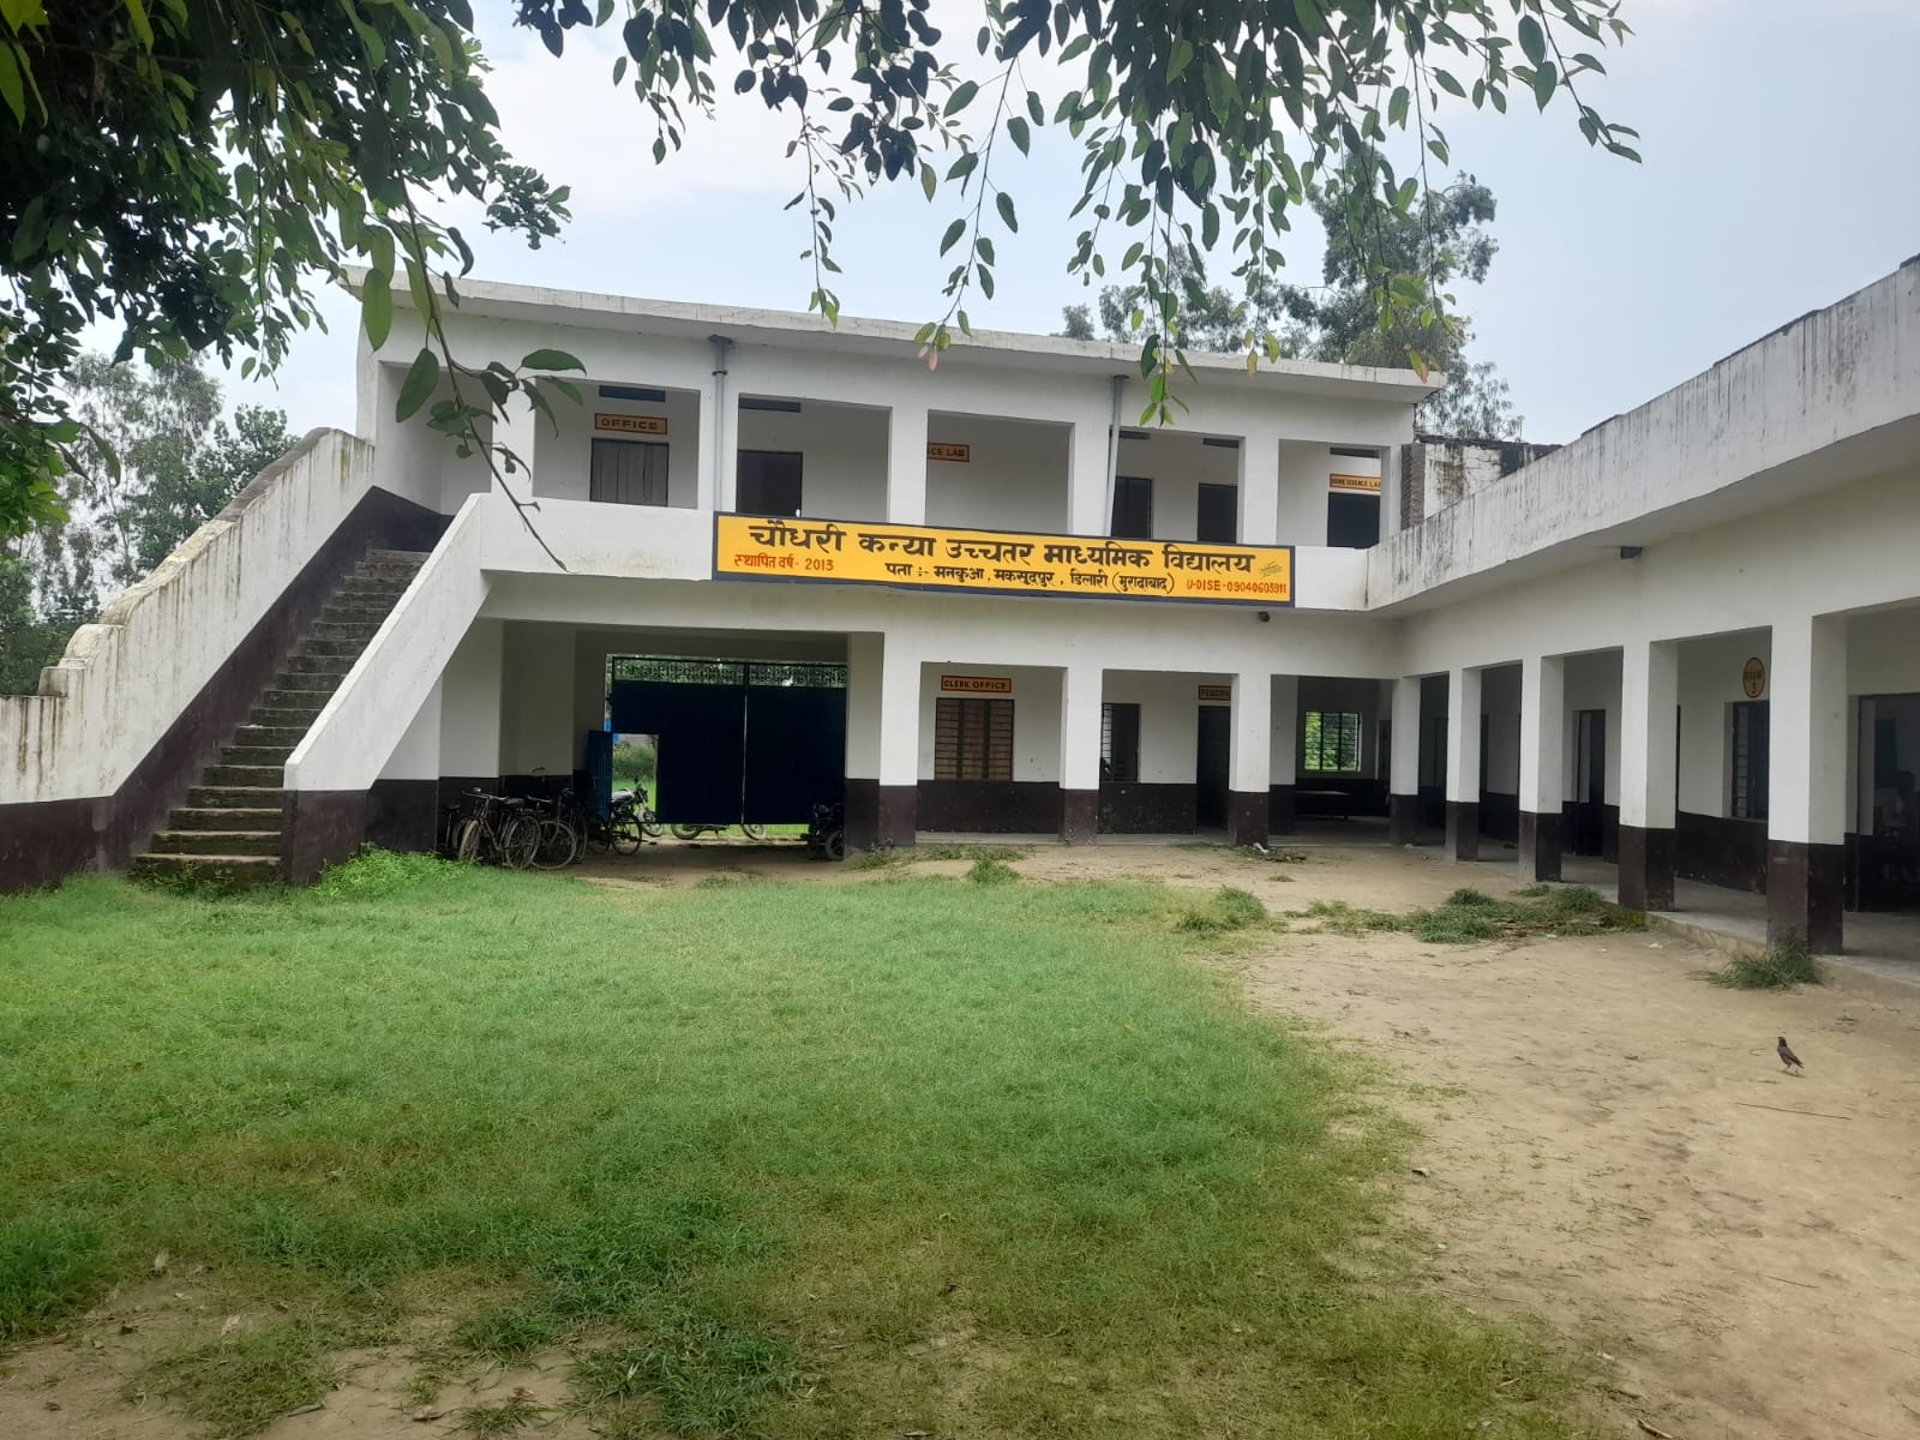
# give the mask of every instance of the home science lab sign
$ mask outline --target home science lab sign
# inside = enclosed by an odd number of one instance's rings
[[[1291,546],[1265,547],[933,528],[861,522],[757,517],[720,513],[715,520],[714,578],[858,584],[983,593],[1164,600],[1283,607],[1293,605]]]

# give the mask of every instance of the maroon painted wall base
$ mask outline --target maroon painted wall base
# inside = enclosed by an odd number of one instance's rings
[[[1520,874],[1525,879],[1536,882],[1559,881],[1562,877],[1562,816],[1558,813],[1537,813],[1524,811],[1519,812],[1517,845]]]
[[[911,848],[916,842],[918,828],[918,786],[899,786],[877,785],[876,844]]]
[[[1101,808],[1101,794],[1098,789],[1086,790],[1061,789],[1061,823],[1059,832],[1062,839],[1071,844],[1091,844],[1098,834]]]
[[[368,794],[363,791],[286,791],[283,798],[281,878],[294,885],[311,884],[326,868],[349,859],[367,839]]]
[[[368,792],[365,810],[365,842],[387,850],[427,852],[436,848],[440,781],[436,780],[382,780],[375,782]]]
[[[1458,861],[1473,861],[1479,858],[1479,805],[1475,802],[1462,802],[1446,801],[1446,850]]]
[[[1618,851],[1619,903],[1626,908],[1644,911],[1671,911],[1674,907],[1675,865],[1675,832],[1671,829],[1651,829],[1623,824],[1619,828]]]
[[[844,798],[844,830],[845,844],[848,851],[870,851],[877,841],[879,830],[879,784],[877,779],[848,777],[845,781]]]
[[[1258,792],[1228,791],[1228,834],[1230,843],[1236,845],[1264,844],[1269,836],[1269,793],[1265,790]]]
[[[1777,943],[1791,937],[1802,939],[1815,953],[1836,954],[1842,950],[1846,852],[1843,844],[1815,844],[1769,840],[1767,850],[1768,941]]]
[[[1296,828],[1296,786],[1289,784],[1271,786],[1268,793],[1268,825],[1270,833],[1276,835],[1292,835]]]
[[[1416,794],[1396,794],[1389,795],[1389,841],[1396,846],[1417,844],[1420,827],[1420,800]]]

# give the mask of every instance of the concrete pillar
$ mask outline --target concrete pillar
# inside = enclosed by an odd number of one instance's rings
[[[1563,802],[1565,791],[1565,689],[1563,656],[1523,657],[1521,669],[1521,697],[1518,847],[1521,878],[1530,881],[1557,881],[1561,879],[1563,846]]]
[[[1278,543],[1278,521],[1280,474],[1278,437],[1275,433],[1256,430],[1243,438],[1240,450],[1238,535],[1241,544],[1272,545]]]
[[[1382,481],[1380,495],[1380,538],[1383,542],[1402,528],[1401,521],[1402,508],[1401,501],[1402,476],[1401,471],[1401,446],[1382,447],[1379,452]]]
[[[1419,769],[1422,683],[1420,677],[1401,677],[1394,681],[1391,705],[1389,784],[1390,843],[1401,845],[1415,843],[1419,828]]]
[[[1299,743],[1299,676],[1277,675],[1272,679],[1271,696],[1272,717],[1270,755],[1268,828],[1272,834],[1292,834],[1296,827],[1296,792]]]
[[[1265,672],[1243,672],[1233,676],[1230,729],[1228,828],[1230,844],[1243,845],[1266,842],[1269,832],[1269,798],[1272,710],[1272,676]]]
[[[894,641],[887,641],[881,673],[879,716],[879,755],[875,843],[908,846],[915,844],[917,829],[917,792],[920,748],[921,664],[918,655],[909,655]]]
[[[1110,425],[1105,406],[1110,402],[1103,391],[1099,413],[1090,406],[1085,408],[1073,424],[1069,447],[1068,504],[1068,532],[1078,535],[1105,535],[1109,533],[1111,520],[1109,505]]]
[[[514,468],[512,474],[507,474],[507,458],[496,450],[492,486],[499,490],[503,480],[516,496],[525,499],[538,491],[534,480],[542,441],[552,439],[552,425],[521,396],[510,396],[503,414],[494,416],[491,438],[495,447],[502,447],[512,455]]]
[[[720,443],[720,427],[714,387],[711,383],[700,395],[696,430],[695,509],[708,513],[722,507],[716,486],[713,458]]]
[[[496,788],[501,775],[501,753],[504,652],[504,624],[498,620],[476,619],[449,660],[442,674],[441,734],[440,745],[441,775],[454,781]]]
[[[870,850],[878,839],[881,738],[881,704],[884,637],[878,634],[855,634],[848,636],[847,718],[844,805],[844,832],[848,850]]]
[[[1844,617],[1815,616],[1776,623],[1772,629],[1771,672],[1768,680],[1770,743],[1767,886],[1769,937],[1773,942],[1796,936],[1819,953],[1839,953],[1842,943],[1848,750],[1847,627]]]
[[[1061,750],[1060,779],[1062,806],[1061,837],[1070,843],[1091,843],[1098,833],[1101,735],[1104,671],[1096,665],[1072,665],[1062,670],[1062,696],[1059,734]]]
[[[925,525],[928,466],[928,417],[924,405],[895,405],[890,414],[886,520],[892,524]]]
[[[436,682],[421,705],[409,727],[368,792],[366,806],[366,841],[385,850],[432,852],[438,839],[442,687]]]
[[[1623,646],[1620,768],[1619,900],[1630,909],[1669,911],[1674,907],[1674,882],[1676,799],[1676,723],[1678,699],[1678,644],[1635,640]]]
[[[1446,843],[1449,853],[1459,861],[1477,860],[1479,853],[1480,743],[1482,704],[1482,669],[1467,666],[1450,672],[1448,695],[1448,757],[1446,795]]]

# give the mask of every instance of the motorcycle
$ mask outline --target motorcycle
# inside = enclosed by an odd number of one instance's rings
[[[840,804],[816,803],[814,807],[805,840],[809,854],[818,859],[837,861],[845,859],[844,807]]]

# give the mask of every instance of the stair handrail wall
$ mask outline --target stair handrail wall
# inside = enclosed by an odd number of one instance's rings
[[[487,509],[506,505],[504,498],[490,491],[468,496],[430,555],[286,761],[283,784],[286,791],[365,791],[379,778],[484,602],[491,579],[482,567]]]
[[[0,805],[112,796],[372,487],[374,446],[336,429],[317,429],[248,484],[224,510],[193,533],[148,576],[110,600],[98,622],[79,628],[59,662],[43,670],[37,695],[0,697]]]

